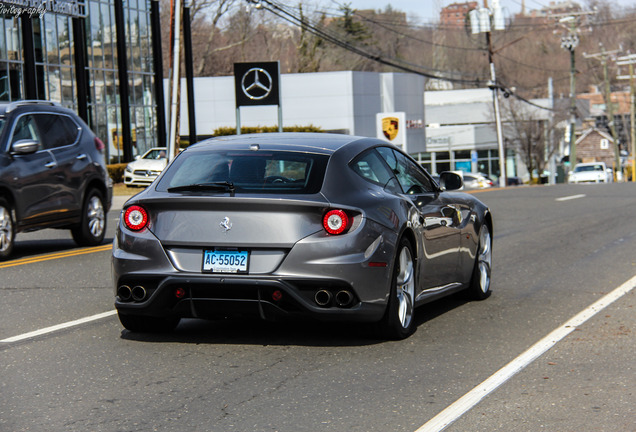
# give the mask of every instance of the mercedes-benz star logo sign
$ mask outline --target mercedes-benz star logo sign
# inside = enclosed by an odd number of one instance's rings
[[[267,97],[272,92],[273,83],[271,75],[265,70],[261,68],[256,67],[248,70],[243,76],[241,82],[241,87],[244,94],[249,98],[253,100],[261,100]]]

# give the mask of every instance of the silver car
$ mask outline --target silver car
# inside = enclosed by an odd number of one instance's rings
[[[123,208],[113,247],[113,278],[119,319],[127,330],[141,332],[171,331],[183,317],[212,319],[250,315],[268,319],[310,317],[318,320],[372,322],[383,337],[401,339],[414,332],[415,307],[463,289],[474,299],[486,299],[490,293],[493,221],[489,209],[473,196],[449,190],[462,188],[461,177],[452,173],[441,173],[439,185],[409,156],[380,139],[328,134],[285,133],[248,135],[210,139],[186,148],[163,172],[154,185],[129,200]]]

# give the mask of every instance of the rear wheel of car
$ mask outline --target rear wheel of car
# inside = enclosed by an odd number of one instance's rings
[[[100,244],[104,239],[106,228],[106,217],[104,207],[104,200],[102,194],[96,189],[91,189],[87,195],[82,210],[82,214],[80,224],[75,227],[71,230],[74,241],[81,246],[94,246]]]
[[[471,298],[475,300],[482,300],[489,297],[490,293],[492,258],[492,238],[487,223],[480,228],[478,249],[472,276],[471,283],[468,289],[468,293]]]
[[[6,260],[11,254],[14,248],[15,234],[15,226],[12,214],[12,209],[4,198],[0,198],[0,260]]]
[[[130,315],[118,313],[119,319],[124,328],[132,332],[147,333],[166,333],[174,330],[181,320],[177,317],[153,317],[134,315]]]
[[[392,282],[389,300],[386,312],[383,319],[380,323],[380,330],[383,336],[392,339],[403,339],[409,336],[414,330],[415,294],[415,265],[413,257],[412,248],[409,241],[404,238],[400,241],[393,273]]]

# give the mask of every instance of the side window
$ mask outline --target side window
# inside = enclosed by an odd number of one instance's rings
[[[40,140],[34,117],[31,115],[22,115],[17,121],[15,127],[13,131],[13,135],[11,141],[11,145],[18,141],[26,139],[40,142],[40,148],[42,148],[41,140]]]
[[[391,169],[395,174],[398,169],[397,161],[394,150],[393,149],[386,147],[378,147],[377,149]]]
[[[364,153],[353,161],[350,166],[357,174],[366,180],[383,187],[387,184],[392,177],[392,175],[376,151],[371,150]]]
[[[420,194],[434,191],[435,189],[430,180],[423,172],[418,165],[401,153],[397,152],[392,149],[385,147],[378,149],[389,165],[393,170],[404,192],[408,194]]]
[[[38,128],[42,135],[44,147],[48,149],[52,149],[69,145],[75,143],[79,134],[78,126],[69,117],[56,114],[39,114],[34,117],[36,117]]]

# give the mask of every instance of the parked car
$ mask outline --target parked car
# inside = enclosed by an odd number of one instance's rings
[[[167,165],[166,151],[166,147],[156,147],[149,150],[134,161],[129,163],[126,168],[124,174],[124,184],[129,187],[133,187],[137,186],[146,187],[152,183]]]
[[[461,177],[454,173],[440,173],[440,187],[417,162],[384,140],[331,134],[293,133],[272,133],[215,138],[192,145],[175,158],[153,185],[125,202],[114,242],[112,264],[117,311],[123,327],[134,332],[171,331],[182,318],[215,318],[252,315],[267,319],[310,317],[320,320],[375,322],[382,335],[392,338],[406,338],[414,329],[415,307],[463,289],[474,299],[485,299],[490,293],[493,221],[489,208],[471,195],[452,191],[462,187]]]
[[[6,260],[13,251],[16,233],[47,228],[70,229],[74,240],[80,245],[96,245],[103,241],[106,228],[106,214],[112,203],[112,183],[107,171],[104,154],[104,144],[74,112],[55,103],[44,101],[20,101],[0,104],[0,260]]]
[[[612,181],[611,169],[608,170],[604,162],[595,162],[593,163],[580,163],[576,165],[574,170],[569,173],[568,182],[573,184],[580,183],[606,183]]]
[[[486,175],[481,173],[463,173],[463,179],[464,185],[466,189],[481,189],[494,187],[495,183]]]

